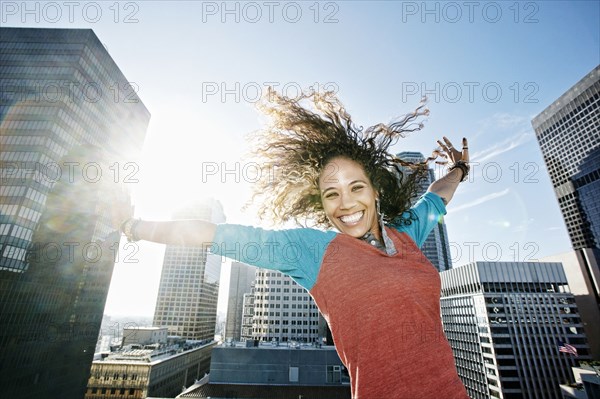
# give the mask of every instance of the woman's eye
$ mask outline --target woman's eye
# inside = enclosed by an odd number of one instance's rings
[[[328,199],[329,199],[333,198],[337,196],[337,193],[330,193],[326,194],[325,198]]]
[[[355,186],[351,189],[354,191],[358,191],[363,188],[365,187],[363,186]]]

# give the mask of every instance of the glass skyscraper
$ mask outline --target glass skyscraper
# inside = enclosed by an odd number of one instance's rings
[[[110,227],[106,199],[110,190],[119,190],[124,181],[114,173],[125,170],[127,160],[135,170],[135,160],[143,143],[150,114],[93,31],[85,29],[0,28],[0,349],[0,383],[3,398],[81,398],[84,394],[117,252],[120,235]]]
[[[574,249],[589,248],[600,249],[600,175],[600,65],[599,65],[532,120],[532,124],[536,134],[568,231]]]

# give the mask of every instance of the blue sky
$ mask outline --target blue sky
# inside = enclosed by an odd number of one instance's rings
[[[215,162],[232,169],[248,149],[244,136],[260,127],[260,118],[254,108],[256,89],[270,84],[292,96],[297,88],[315,85],[335,90],[359,126],[387,122],[417,107],[422,94],[428,94],[430,114],[423,130],[395,144],[394,151],[415,150],[428,153],[436,147],[435,140],[445,135],[458,145],[462,136],[468,137],[473,165],[472,179],[459,187],[446,216],[455,267],[473,260],[529,260],[568,251],[570,244],[530,120],[600,63],[600,7],[598,1],[492,2],[410,2],[394,1],[288,2],[168,2],[80,2],[70,17],[67,8],[59,1],[59,15],[45,3],[27,3],[31,13],[23,13],[22,2],[3,2],[2,25],[93,29],[128,79],[139,87],[138,93],[152,114],[134,193],[138,217],[166,219],[177,205],[201,195],[213,195],[222,201],[229,222],[260,223],[249,214],[240,211],[250,186],[230,175],[202,176],[202,163]],[[152,315],[160,274],[163,246],[143,243],[135,256],[140,263],[117,263],[106,313]],[[139,281],[139,288],[132,288],[131,280]]]

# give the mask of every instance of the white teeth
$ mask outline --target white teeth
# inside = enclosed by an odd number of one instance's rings
[[[360,211],[351,215],[347,215],[343,216],[340,217],[340,220],[345,223],[354,223],[358,221],[363,215],[364,211]]]

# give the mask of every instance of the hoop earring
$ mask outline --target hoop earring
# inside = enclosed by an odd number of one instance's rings
[[[392,241],[387,234],[385,228],[384,219],[384,215],[380,209],[380,203],[379,198],[376,198],[376,210],[378,215],[378,219],[381,230],[381,234],[386,251],[387,254],[392,256],[398,253]]]

